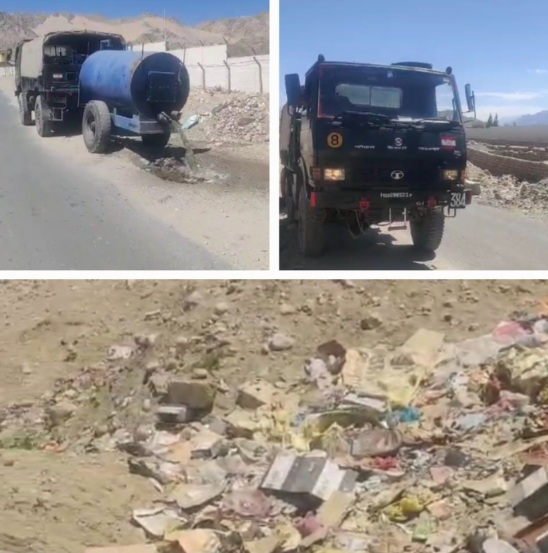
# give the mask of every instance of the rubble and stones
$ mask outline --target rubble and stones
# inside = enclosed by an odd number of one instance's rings
[[[183,120],[193,114],[199,115],[199,123],[188,131],[188,136],[191,141],[203,141],[216,144],[233,143],[238,144],[265,143],[269,142],[269,94],[248,94],[240,92],[231,92],[221,89],[213,89],[203,90],[195,89],[184,109]]]

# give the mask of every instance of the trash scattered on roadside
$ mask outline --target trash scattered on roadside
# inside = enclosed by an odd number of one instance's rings
[[[192,115],[185,119],[181,125],[182,130],[187,130],[195,126],[199,123],[200,119],[200,115]]]
[[[148,424],[128,430],[121,423],[107,436],[128,458],[129,471],[148,479],[163,499],[135,507],[130,521],[143,530],[146,544],[123,547],[91,548],[88,553],[149,553],[160,551],[191,553],[269,553],[315,551],[321,553],[360,552],[376,553],[437,551],[441,552],[504,553],[543,551],[542,537],[548,530],[548,329],[546,318],[538,316],[501,322],[490,335],[449,344],[442,334],[422,328],[397,349],[356,347],[331,340],[310,351],[299,381],[289,383],[276,378],[251,379],[231,388],[222,379],[222,372],[193,367],[185,371],[150,369],[141,390],[146,395]],[[67,401],[69,397],[49,398],[44,421],[56,432],[77,414],[78,404]],[[295,340],[282,332],[265,331],[265,353],[284,363],[284,352],[295,347]],[[107,353],[110,360],[120,362],[142,354],[139,348],[115,346]],[[186,342],[181,340],[174,349],[174,367],[185,356]],[[220,317],[227,310],[221,305],[215,312]]]

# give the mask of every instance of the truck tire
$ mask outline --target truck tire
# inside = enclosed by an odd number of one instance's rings
[[[20,119],[22,126],[30,126],[33,124],[32,117],[32,113],[29,108],[28,103],[26,97],[22,91],[18,96],[18,100]]]
[[[160,149],[167,146],[171,137],[171,133],[163,133],[159,134],[154,134],[142,135],[141,138],[143,145],[147,147]]]
[[[98,154],[105,153],[108,149],[110,141],[112,129],[112,124],[110,114],[108,107],[104,102],[98,101],[91,101],[85,107],[82,119],[82,132],[85,145],[89,152]]]
[[[301,254],[305,257],[315,257],[320,256],[324,248],[324,223],[322,213],[310,206],[305,186],[303,184],[299,191],[298,218],[298,243]]]
[[[292,184],[295,177],[291,172],[283,168],[281,177],[282,181],[282,185],[284,188],[283,192],[285,208],[288,223],[292,223],[296,221],[296,207],[293,195],[293,189]]]
[[[44,115],[47,108],[46,102],[40,94],[36,99],[35,106],[35,125],[38,135],[42,137],[46,137],[51,135],[52,127],[51,121],[44,119]]]
[[[445,218],[444,214],[441,208],[435,208],[427,211],[424,215],[417,219],[410,222],[411,235],[414,246],[419,250],[431,252],[436,251],[441,244],[444,232]]]

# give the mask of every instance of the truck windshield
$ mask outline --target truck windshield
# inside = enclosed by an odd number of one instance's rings
[[[377,68],[358,66],[320,66],[319,101],[318,117],[333,118],[345,112],[372,112],[396,118],[404,118],[461,121],[453,80],[450,76],[418,71],[387,68]]]

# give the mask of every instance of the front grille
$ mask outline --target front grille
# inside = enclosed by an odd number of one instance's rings
[[[368,164],[355,167],[352,172],[352,180],[367,185],[372,185],[376,184],[400,187],[430,183],[434,181],[438,181],[440,176],[440,169],[438,166],[402,163],[394,162],[379,164]]]

